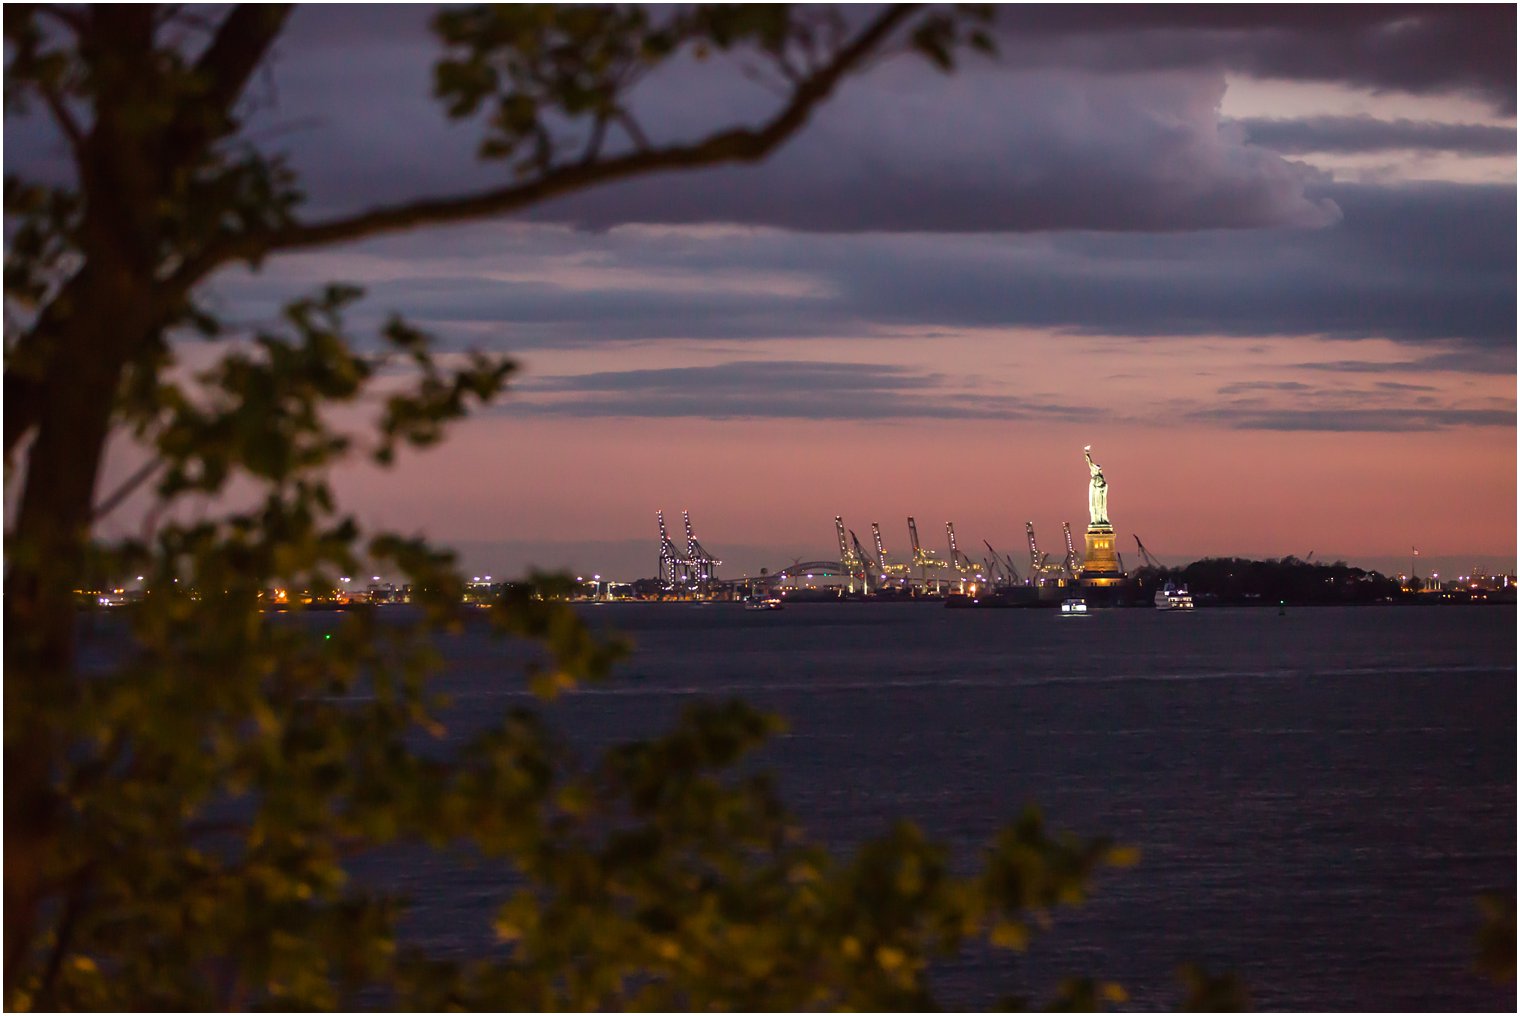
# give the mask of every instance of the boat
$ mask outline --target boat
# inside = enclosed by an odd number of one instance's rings
[[[1178,610],[1190,611],[1194,609],[1194,602],[1185,585],[1179,588],[1169,582],[1164,588],[1157,591],[1154,598],[1154,605],[1156,609],[1165,611]]]
[[[768,597],[764,598],[753,596],[744,601],[744,610],[780,610],[784,608],[782,600],[776,597]]]
[[[1060,606],[1060,616],[1065,617],[1084,617],[1088,615],[1088,606],[1083,598],[1070,598],[1063,601]]]

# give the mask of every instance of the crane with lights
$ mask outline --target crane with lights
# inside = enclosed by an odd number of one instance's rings
[[[921,546],[914,516],[908,516],[907,523],[913,553],[912,562],[913,566],[919,568],[921,581],[926,587],[928,583],[927,576],[929,569],[938,570],[941,566],[941,562],[934,553]]]
[[[695,537],[688,510],[682,510],[687,547],[686,564],[688,571],[688,580],[697,586],[705,588],[716,578],[716,567],[723,563],[707,552]]]
[[[847,536],[847,531],[841,516],[836,515],[834,520],[835,524],[841,570],[847,578],[847,587],[850,592],[855,592],[855,580],[857,575],[864,576],[868,574],[868,563],[862,554],[857,553],[858,542],[852,547]],[[863,591],[868,587],[863,585]],[[852,531],[849,536],[853,536]]]
[[[1061,569],[1067,578],[1076,578],[1081,572],[1081,560],[1076,553],[1070,523],[1063,522],[1063,531],[1066,555],[1062,563]]]

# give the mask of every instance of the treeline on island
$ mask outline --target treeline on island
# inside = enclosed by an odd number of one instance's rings
[[[1226,604],[1359,604],[1413,600],[1415,595],[1405,590],[1398,579],[1336,561],[1330,564],[1311,562],[1291,556],[1275,560],[1252,560],[1241,558],[1207,558],[1174,569],[1142,567],[1131,574],[1146,597],[1169,582],[1186,586],[1196,600]]]

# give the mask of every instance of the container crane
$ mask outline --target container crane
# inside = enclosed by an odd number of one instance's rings
[[[658,578],[663,587],[669,589],[684,581],[687,569],[687,560],[676,548],[668,533],[662,510],[657,510],[657,519],[659,531],[659,563]]]
[[[1036,579],[1047,571],[1048,553],[1041,553],[1038,548],[1034,529],[1032,521],[1026,523],[1026,531],[1030,554],[1030,570],[1032,578]]]
[[[912,564],[920,569],[921,582],[927,586],[927,570],[933,568],[937,570],[940,566],[940,562],[934,554],[921,546],[914,516],[908,516],[907,522],[913,554]]]
[[[854,581],[857,573],[865,571],[865,562],[850,545],[847,538],[847,532],[841,516],[835,515],[836,534],[839,549],[841,570],[847,578],[847,584],[849,592],[854,592]]]
[[[880,581],[880,575],[879,568],[873,569],[871,560],[852,529],[849,535],[854,554],[861,563],[861,570],[863,582],[863,591],[868,591]]]
[[[716,566],[723,562],[710,555],[695,538],[688,511],[683,510],[683,517],[687,546],[687,563],[689,571],[689,578],[698,585],[705,587],[716,578]]]
[[[984,540],[984,544],[992,556],[992,560],[1005,570],[1010,584],[1019,584],[1020,578],[1018,571],[1011,558],[999,554],[989,542]]]
[[[959,550],[953,522],[946,522],[946,529],[950,555],[950,567],[958,574],[960,590],[964,592],[968,575],[974,580],[980,580],[984,578],[981,572],[970,558]]]
[[[1161,571],[1165,570],[1164,566],[1156,559],[1152,556],[1139,538],[1138,534],[1134,534],[1135,541],[1145,567]]]
[[[884,549],[884,545],[879,523],[872,522],[871,526],[874,544],[877,554],[877,560],[883,575],[900,578],[905,577],[910,573],[911,569],[909,565],[891,563]]]
[[[1063,522],[1063,531],[1066,554],[1062,567],[1069,577],[1075,577],[1081,572],[1081,561],[1075,550],[1070,522]]]
[[[967,556],[959,551],[953,522],[946,522],[947,539],[950,555],[950,567],[959,572],[969,572],[974,571],[975,567]]]

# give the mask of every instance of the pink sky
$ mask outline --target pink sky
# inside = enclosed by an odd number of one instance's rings
[[[786,563],[794,556],[832,558],[832,516],[840,513],[864,541],[870,522],[881,522],[889,551],[905,547],[905,516],[916,515],[924,540],[940,545],[946,519],[973,548],[984,539],[1019,559],[1025,521],[1034,521],[1043,542],[1054,547],[1062,521],[1085,526],[1086,471],[1080,449],[1090,442],[1111,484],[1110,513],[1128,553],[1134,532],[1157,554],[1176,564],[1211,554],[1268,557],[1307,553],[1388,567],[1417,544],[1425,557],[1477,558],[1496,567],[1514,564],[1515,548],[1515,430],[1499,426],[1412,433],[1279,432],[1177,424],[1159,399],[1151,415],[1141,398],[1122,404],[1128,419],[1090,424],[972,420],[891,421],[591,419],[484,417],[462,425],[442,448],[411,458],[391,475],[366,470],[347,477],[342,488],[375,522],[402,528],[421,518],[436,538],[470,542],[587,543],[586,551],[567,559],[556,549],[545,560],[585,568],[625,569],[635,565],[621,549],[597,551],[595,541],[652,541],[654,509],[691,509],[703,543],[722,557],[725,546],[747,548],[725,560],[741,572]],[[477,568],[511,568],[533,560],[514,551],[471,553]],[[1488,397],[1500,396],[1513,379],[1497,378]]]
[[[339,474],[349,506],[370,522],[463,545],[469,568],[511,573],[535,563],[640,576],[654,573],[654,510],[691,510],[704,546],[725,559],[722,575],[834,554],[832,518],[839,513],[864,541],[874,520],[901,557],[910,513],[936,549],[948,519],[973,551],[986,539],[1019,560],[1027,520],[1053,550],[1063,521],[1085,525],[1085,443],[1106,469],[1121,552],[1132,553],[1135,532],[1168,564],[1208,555],[1307,555],[1397,571],[1413,545],[1444,568],[1516,566],[1514,126],[1503,66],[1433,49],[1412,69],[1389,24],[1450,41],[1436,13],[1390,23],[1397,13],[1368,7],[1323,21],[1308,10],[1239,10],[1242,26],[1226,47],[1212,30],[1104,31],[1084,14],[1052,36],[1007,37],[1017,59],[968,63],[950,78],[899,60],[849,82],[796,140],[761,166],[669,177],[581,196],[518,219],[433,230],[271,260],[255,278],[230,272],[211,287],[233,321],[267,321],[275,305],[332,278],[368,287],[357,334],[394,309],[437,333],[450,350],[475,346],[519,355],[524,371],[508,402],[457,427],[447,443],[386,473],[356,466]],[[421,10],[389,8],[360,34],[341,9],[301,14],[323,56],[278,65],[281,122],[321,124],[290,134],[290,153],[320,209],[479,188],[498,170],[475,163],[476,126],[446,123],[426,101],[434,51]],[[653,81],[647,99],[655,120],[682,130],[750,108],[740,81],[714,77],[703,87]],[[1264,126],[1300,139],[1279,152],[1251,139]],[[115,456],[102,487],[131,469],[130,455]],[[350,116],[355,95],[391,116]],[[1457,12],[1452,18],[1504,21],[1503,12]],[[217,347],[184,346],[186,360],[204,361]],[[1285,61],[1282,32],[1302,43]]]

